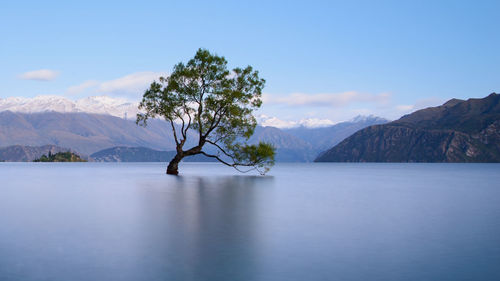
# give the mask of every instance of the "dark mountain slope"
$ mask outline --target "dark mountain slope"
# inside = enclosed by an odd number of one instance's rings
[[[424,109],[405,116],[396,121],[383,125],[372,126],[359,131],[336,146],[320,155],[315,161],[322,162],[500,162],[500,95],[494,93],[482,99],[471,99],[464,101],[454,99],[449,101],[441,106]]]

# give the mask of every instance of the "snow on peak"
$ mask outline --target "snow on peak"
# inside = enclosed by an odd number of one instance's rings
[[[270,126],[280,128],[289,128],[300,127],[315,128],[331,126],[338,123],[328,119],[309,118],[303,119],[297,121],[283,120],[276,117],[269,116],[261,114],[257,118],[258,123],[262,126]],[[383,123],[389,120],[372,115],[365,116],[359,115],[345,122],[355,123],[362,122],[379,122]]]
[[[8,111],[26,113],[33,113],[53,111],[57,112],[66,113],[81,112],[99,114],[105,114],[123,118],[134,118],[138,111],[138,103],[130,102],[124,99],[114,98],[106,96],[96,96],[88,97],[73,101],[61,96],[47,96],[38,96],[33,98],[11,97],[4,99],[0,99],[0,111]]]

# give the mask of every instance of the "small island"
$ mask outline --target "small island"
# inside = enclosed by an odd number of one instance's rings
[[[55,154],[52,154],[49,150],[48,156],[44,155],[43,155],[38,159],[33,160],[33,162],[86,162],[88,161],[83,159],[78,155],[69,151],[67,152],[59,152]]]

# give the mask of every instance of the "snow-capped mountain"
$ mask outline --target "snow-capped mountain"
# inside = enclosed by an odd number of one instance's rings
[[[0,111],[8,111],[24,113],[54,112],[69,113],[83,112],[87,113],[102,114],[110,115],[123,118],[135,118],[138,111],[137,107],[139,103],[130,102],[124,99],[114,98],[106,96],[94,96],[80,99],[75,101],[59,96],[38,96],[33,98],[11,97],[4,99],[0,99]]]
[[[76,103],[76,107],[83,112],[89,113],[104,114],[125,118],[134,118],[138,112],[138,103],[128,101],[124,99],[112,98],[105,96],[94,96],[78,100]]]
[[[38,96],[33,98],[13,97],[2,99],[0,97],[0,112],[5,111],[24,113],[56,112],[63,113],[80,113],[103,114],[128,119],[135,119],[138,109],[138,102],[131,102],[125,99],[106,96],[93,96],[84,98],[74,101],[64,97],[47,95],[48,96]],[[320,128],[329,127],[335,124],[333,121],[326,119],[308,118],[295,121],[283,120],[276,117],[264,115],[257,116],[258,124],[265,127],[274,127],[282,129],[287,129],[303,127],[306,128]],[[353,123],[364,123],[375,122],[384,123],[388,120],[371,115],[369,116],[358,116],[347,122]]]

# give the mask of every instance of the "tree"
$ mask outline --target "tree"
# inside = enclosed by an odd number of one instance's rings
[[[139,106],[142,113],[137,114],[137,124],[146,126],[149,118],[163,117],[171,127],[176,145],[176,154],[167,167],[167,174],[178,175],[178,164],[185,157],[200,154],[216,159],[222,163],[243,172],[255,169],[262,174],[266,173],[274,163],[275,148],[270,144],[262,143],[251,145],[245,143],[252,135],[257,124],[252,112],[261,106],[262,102],[261,97],[265,82],[251,66],[244,68],[235,68],[229,72],[225,57],[215,55],[204,49],[199,49],[194,57],[185,64],[181,62],[175,66],[170,76],[159,78],[159,82],[154,81],[145,92]],[[188,132],[195,132],[197,143],[192,147],[185,149],[184,147],[189,136]],[[209,150],[203,148],[210,145]]]

